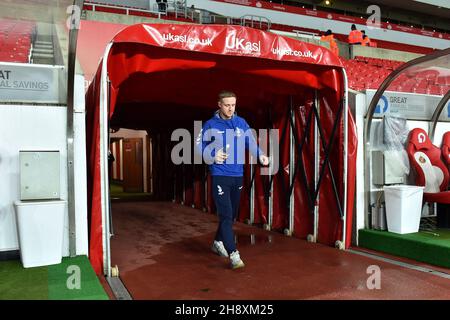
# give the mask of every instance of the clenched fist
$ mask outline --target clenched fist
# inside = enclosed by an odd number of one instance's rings
[[[260,163],[264,166],[267,166],[269,163],[269,159],[268,157],[264,155],[260,155],[259,159]]]
[[[224,161],[228,158],[228,154],[223,151],[223,148],[222,148],[218,150],[215,156],[214,161],[218,164],[223,164]],[[229,146],[227,144],[227,150]]]

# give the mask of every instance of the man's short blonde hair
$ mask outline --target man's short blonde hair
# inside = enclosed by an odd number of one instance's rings
[[[224,90],[220,92],[218,96],[218,102],[221,102],[223,98],[234,97],[236,98],[236,94],[233,92]]]

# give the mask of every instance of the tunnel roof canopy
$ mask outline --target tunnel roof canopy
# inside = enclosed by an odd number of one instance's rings
[[[300,62],[311,64],[342,67],[340,59],[326,48],[312,44],[298,41],[294,39],[255,29],[245,27],[229,25],[206,25],[157,24],[137,24],[128,27],[119,32],[112,40],[113,43],[137,43],[162,47],[215,54],[256,57],[274,60]]]
[[[111,82],[110,105],[110,116],[118,106],[121,120],[117,125],[127,126],[124,119],[132,117],[130,108],[121,108],[132,105],[144,114],[176,106],[183,106],[191,109],[196,107],[198,112],[214,109],[217,94],[220,90],[227,89],[236,92],[239,98],[240,111],[246,109],[250,112],[262,101],[270,102],[274,95],[285,95],[298,94],[303,89],[330,89],[335,92],[336,101],[343,96],[343,67],[339,58],[326,48],[260,30],[240,26],[220,25],[138,24],[127,27],[118,33],[111,41],[106,65],[108,76]],[[98,93],[102,64],[89,90]],[[134,127],[139,128],[139,124],[135,122]]]

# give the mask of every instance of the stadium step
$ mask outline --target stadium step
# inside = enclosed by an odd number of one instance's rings
[[[35,46],[40,47],[38,48],[49,49],[53,49],[53,45],[52,44],[46,45],[48,44],[43,45],[45,44],[36,44],[35,42]]]
[[[34,43],[32,53],[32,59],[33,63],[42,64],[54,64],[54,52],[53,43],[49,37],[45,34],[39,35]]]
[[[54,57],[53,55],[45,54],[37,54],[32,56],[32,62],[35,64],[54,64]]]
[[[34,47],[33,51],[36,55],[36,53],[49,54],[53,54],[53,49],[49,49],[37,47]]]
[[[53,51],[53,46],[46,46],[38,45],[34,45],[34,48],[37,49],[41,50],[45,50],[49,51],[47,50]]]
[[[32,52],[32,59],[33,63],[42,64],[54,64],[54,51],[52,42],[48,41],[41,40],[37,40],[34,44]]]
[[[35,41],[36,46],[37,45],[50,46],[52,45],[52,42],[50,41],[46,41],[39,40]]]

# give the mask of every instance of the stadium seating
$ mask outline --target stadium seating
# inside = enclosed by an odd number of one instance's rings
[[[390,60],[356,56],[355,59],[347,60],[340,58],[347,72],[349,80],[349,87],[354,90],[360,91],[366,89],[377,89],[389,74],[403,64],[402,62]],[[438,95],[444,95],[450,88],[450,76],[439,76],[438,70],[423,70],[425,71],[411,72],[402,74],[397,78],[393,82],[387,90],[394,91]]]
[[[133,16],[156,17],[158,16],[154,13],[146,12],[132,9],[139,9],[129,5],[114,4],[113,6],[103,4],[93,1],[86,1],[83,8],[84,10],[93,11],[93,5],[96,5],[95,11],[119,14],[127,14],[127,8],[128,10],[128,14]],[[393,50],[416,53],[423,54],[433,53],[434,49],[420,46],[376,39],[372,39],[374,42],[376,47]],[[293,32],[297,30],[320,34],[324,31],[322,30],[306,28],[302,27],[275,23],[271,23],[271,30]],[[167,15],[160,17],[163,19],[187,22],[194,22],[188,17],[183,17],[172,12],[167,12]],[[345,43],[347,43],[348,34],[340,34],[334,33],[335,39]],[[240,24],[240,18],[230,19],[235,23]],[[267,30],[267,25],[263,23],[261,29]],[[255,22],[254,27],[259,29],[259,24]],[[223,23],[221,19],[219,23]]]
[[[399,67],[404,62],[382,59],[356,56],[355,59],[347,60],[341,57],[341,59],[347,71],[350,88],[359,91],[367,89],[377,89],[391,72]],[[388,90],[393,91],[424,94],[441,95],[445,94],[450,88],[450,77],[440,77],[436,71],[424,71],[413,74],[403,74],[391,84]],[[129,15],[151,16],[155,16],[154,13],[138,11],[134,11],[132,6],[114,5],[113,8],[109,7],[102,7],[102,5],[93,1],[87,1],[84,5],[84,10],[93,10],[92,5],[98,5],[95,10],[98,11],[120,14],[126,14],[126,8]],[[402,51],[419,53],[424,54],[430,53],[434,49],[410,45],[393,43],[376,39],[377,47]],[[275,23],[271,23],[270,29],[275,30],[293,32],[297,30],[317,34],[321,34],[320,30],[298,27]],[[189,22],[193,22],[187,17],[175,16],[174,12],[168,12],[162,19],[175,20],[181,20]],[[342,42],[347,42],[347,35],[339,34],[334,34],[336,39]],[[263,23],[260,25],[256,22],[253,27],[267,30],[267,24]],[[239,24],[241,19],[232,19],[232,23]]]
[[[375,47],[393,50],[407,52],[422,54],[428,54],[434,51],[434,49],[425,47],[408,44],[394,42],[376,39],[371,39],[371,40]],[[324,32],[320,30],[300,27],[296,27],[285,25],[273,23],[271,25],[271,29],[274,30],[290,32],[294,32],[294,30],[297,30],[320,34]],[[344,43],[348,42],[348,34],[342,34],[334,33],[334,37],[335,39]]]
[[[20,21],[5,19],[0,19],[0,61],[11,62],[28,63],[32,44],[33,35],[35,31],[35,23],[28,21]]]

